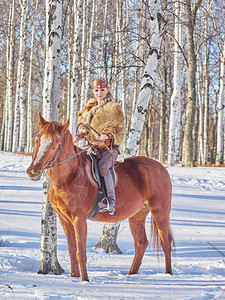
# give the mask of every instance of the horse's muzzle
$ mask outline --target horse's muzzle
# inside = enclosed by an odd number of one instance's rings
[[[36,172],[35,172],[29,167],[26,172],[27,172],[28,175],[30,179],[34,181],[38,181],[41,177],[42,176],[42,172],[43,171],[39,170]]]

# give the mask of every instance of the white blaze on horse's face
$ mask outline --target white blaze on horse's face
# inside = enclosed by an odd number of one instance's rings
[[[33,164],[35,166],[40,160],[43,156],[46,150],[46,149],[52,141],[51,142],[51,138],[48,136],[42,135],[40,139],[40,144],[38,152],[35,160]]]

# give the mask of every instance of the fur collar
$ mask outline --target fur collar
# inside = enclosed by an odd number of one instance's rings
[[[86,117],[86,123],[89,124],[90,124],[93,117],[95,113],[98,108],[103,106],[107,103],[111,101],[112,101],[111,95],[107,95],[107,97],[105,99],[101,100],[99,104],[93,106],[89,112]]]

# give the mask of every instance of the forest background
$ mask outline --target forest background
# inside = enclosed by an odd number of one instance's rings
[[[161,1],[163,18],[166,22],[161,48],[161,55],[157,69],[156,81],[152,89],[139,149],[139,154],[154,158],[172,165],[183,160],[183,153],[188,141],[184,140],[186,123],[191,121],[191,142],[193,163],[200,165],[223,165],[225,160],[224,149],[224,93],[225,77],[224,72],[225,56],[224,35],[225,31],[224,18],[225,0],[167,1]],[[62,5],[62,26],[51,34],[60,36],[62,49],[56,49],[56,54],[60,54],[61,65],[60,72],[60,85],[59,122],[65,122],[69,118],[71,122],[70,131],[75,134],[76,119],[74,116],[92,95],[91,84],[96,77],[107,78],[114,99],[122,104],[126,117],[126,128],[128,133],[138,96],[143,73],[151,47],[152,29],[149,25],[151,20],[151,8],[148,0],[85,0],[81,1],[63,0]],[[52,13],[46,10],[45,0],[31,0],[9,1],[1,0],[0,33],[0,149],[6,151],[31,153],[35,137],[38,131],[38,111],[45,111],[43,106],[45,94],[44,77],[46,65],[46,14]],[[194,87],[194,92],[190,98],[190,78]],[[192,29],[192,40],[190,35]]]

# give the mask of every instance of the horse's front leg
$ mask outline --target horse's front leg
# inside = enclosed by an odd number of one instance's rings
[[[66,236],[67,237],[68,249],[70,257],[71,265],[71,277],[80,277],[79,265],[78,265],[76,253],[77,252],[76,245],[75,233],[73,224],[70,221],[65,215],[58,213],[60,221]]]
[[[82,281],[89,281],[87,273],[86,265],[87,261],[86,250],[87,228],[87,224],[85,216],[76,216],[74,220],[74,227],[76,239],[77,251],[77,255],[78,263],[79,263],[82,276]]]

